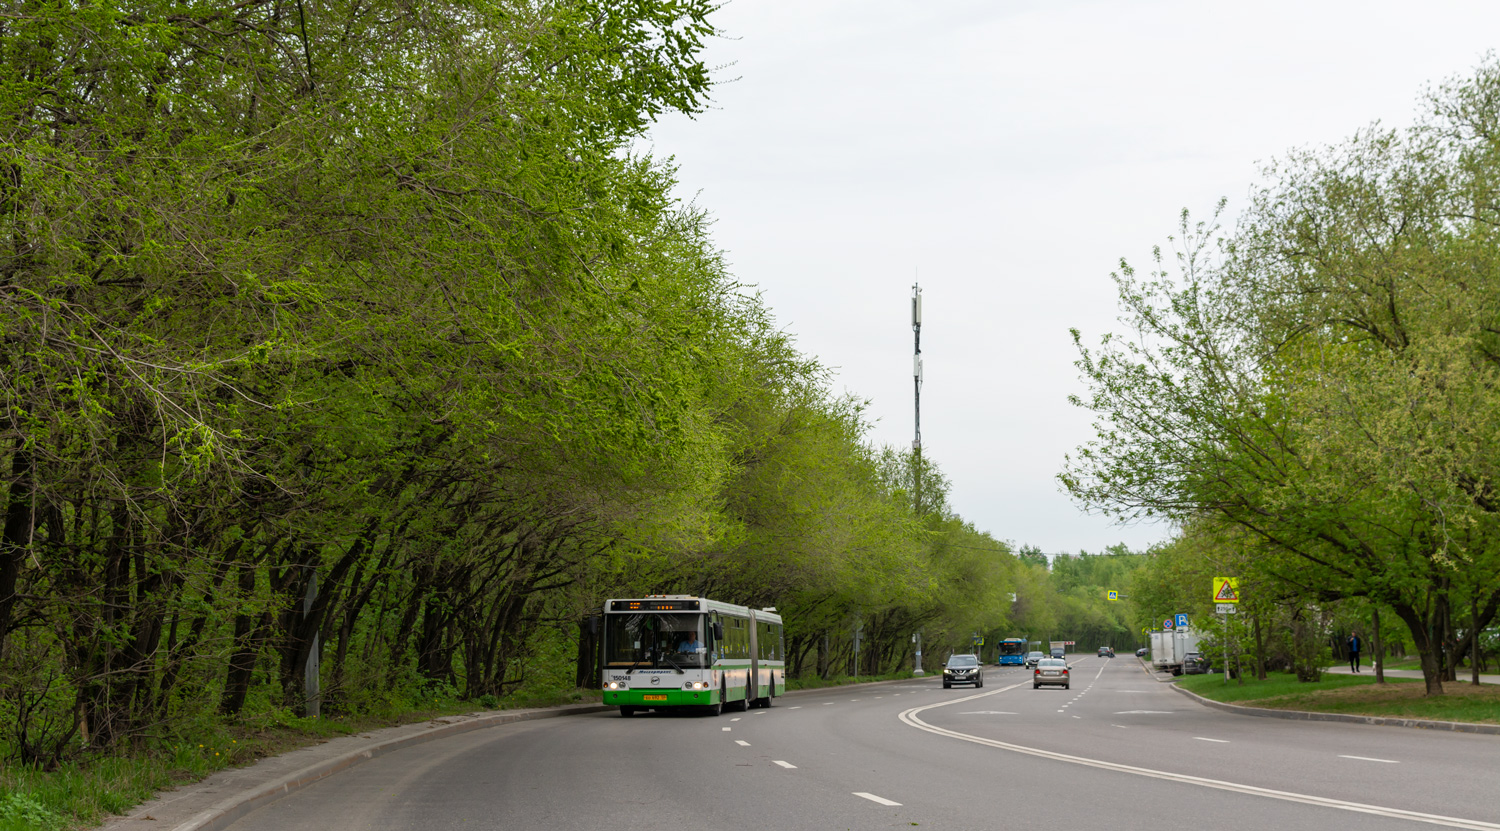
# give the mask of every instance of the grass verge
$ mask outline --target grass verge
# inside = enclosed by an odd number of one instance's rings
[[[905,671],[896,673],[874,676],[839,676],[827,679],[815,677],[803,679],[788,679],[787,684],[788,691],[814,689],[880,681],[909,679],[915,677],[911,671]],[[933,675],[929,673],[923,677],[929,678]]]
[[[1427,697],[1422,681],[1415,679],[1388,679],[1386,684],[1377,684],[1373,677],[1327,674],[1317,683],[1300,683],[1292,674],[1271,674],[1265,682],[1246,677],[1244,686],[1233,680],[1226,684],[1221,675],[1190,676],[1176,682],[1185,689],[1212,700],[1273,709],[1489,724],[1500,724],[1500,686],[1444,683],[1444,695]]]
[[[217,720],[182,726],[175,737],[138,748],[129,754],[83,757],[50,770],[0,763],[0,831],[64,831],[95,826],[114,815],[123,814],[163,790],[199,780],[221,769],[252,764],[258,759],[370,730],[479,711],[546,707],[599,699],[598,691],[576,690],[475,703],[452,700],[432,701],[422,707],[357,717],[312,719],[294,718],[282,710],[228,724]]]

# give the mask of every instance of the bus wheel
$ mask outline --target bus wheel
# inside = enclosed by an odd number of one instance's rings
[[[620,708],[620,713],[622,717],[630,717],[635,714],[636,708],[632,706],[622,706]]]
[[[770,678],[767,696],[761,702],[761,706],[768,709],[772,707],[775,695],[775,678],[773,673]]]

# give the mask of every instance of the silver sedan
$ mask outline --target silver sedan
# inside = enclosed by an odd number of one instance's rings
[[[1033,676],[1033,689],[1039,688],[1043,685],[1058,685],[1066,689],[1070,688],[1070,668],[1065,660],[1054,658],[1045,658],[1038,661]]]

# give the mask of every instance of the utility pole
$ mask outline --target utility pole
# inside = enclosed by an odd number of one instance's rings
[[[914,283],[911,303],[912,311],[912,327],[914,335],[914,396],[915,416],[914,423],[915,431],[913,444],[914,500],[915,511],[919,517],[922,513],[921,494],[922,466],[922,453],[920,423],[920,394],[923,377],[923,372],[920,342],[921,318],[921,292],[919,284]]]

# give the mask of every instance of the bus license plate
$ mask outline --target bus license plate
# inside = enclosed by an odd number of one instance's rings
[[[668,700],[668,696],[663,694],[648,694],[643,696],[643,700],[650,701],[664,701]]]

